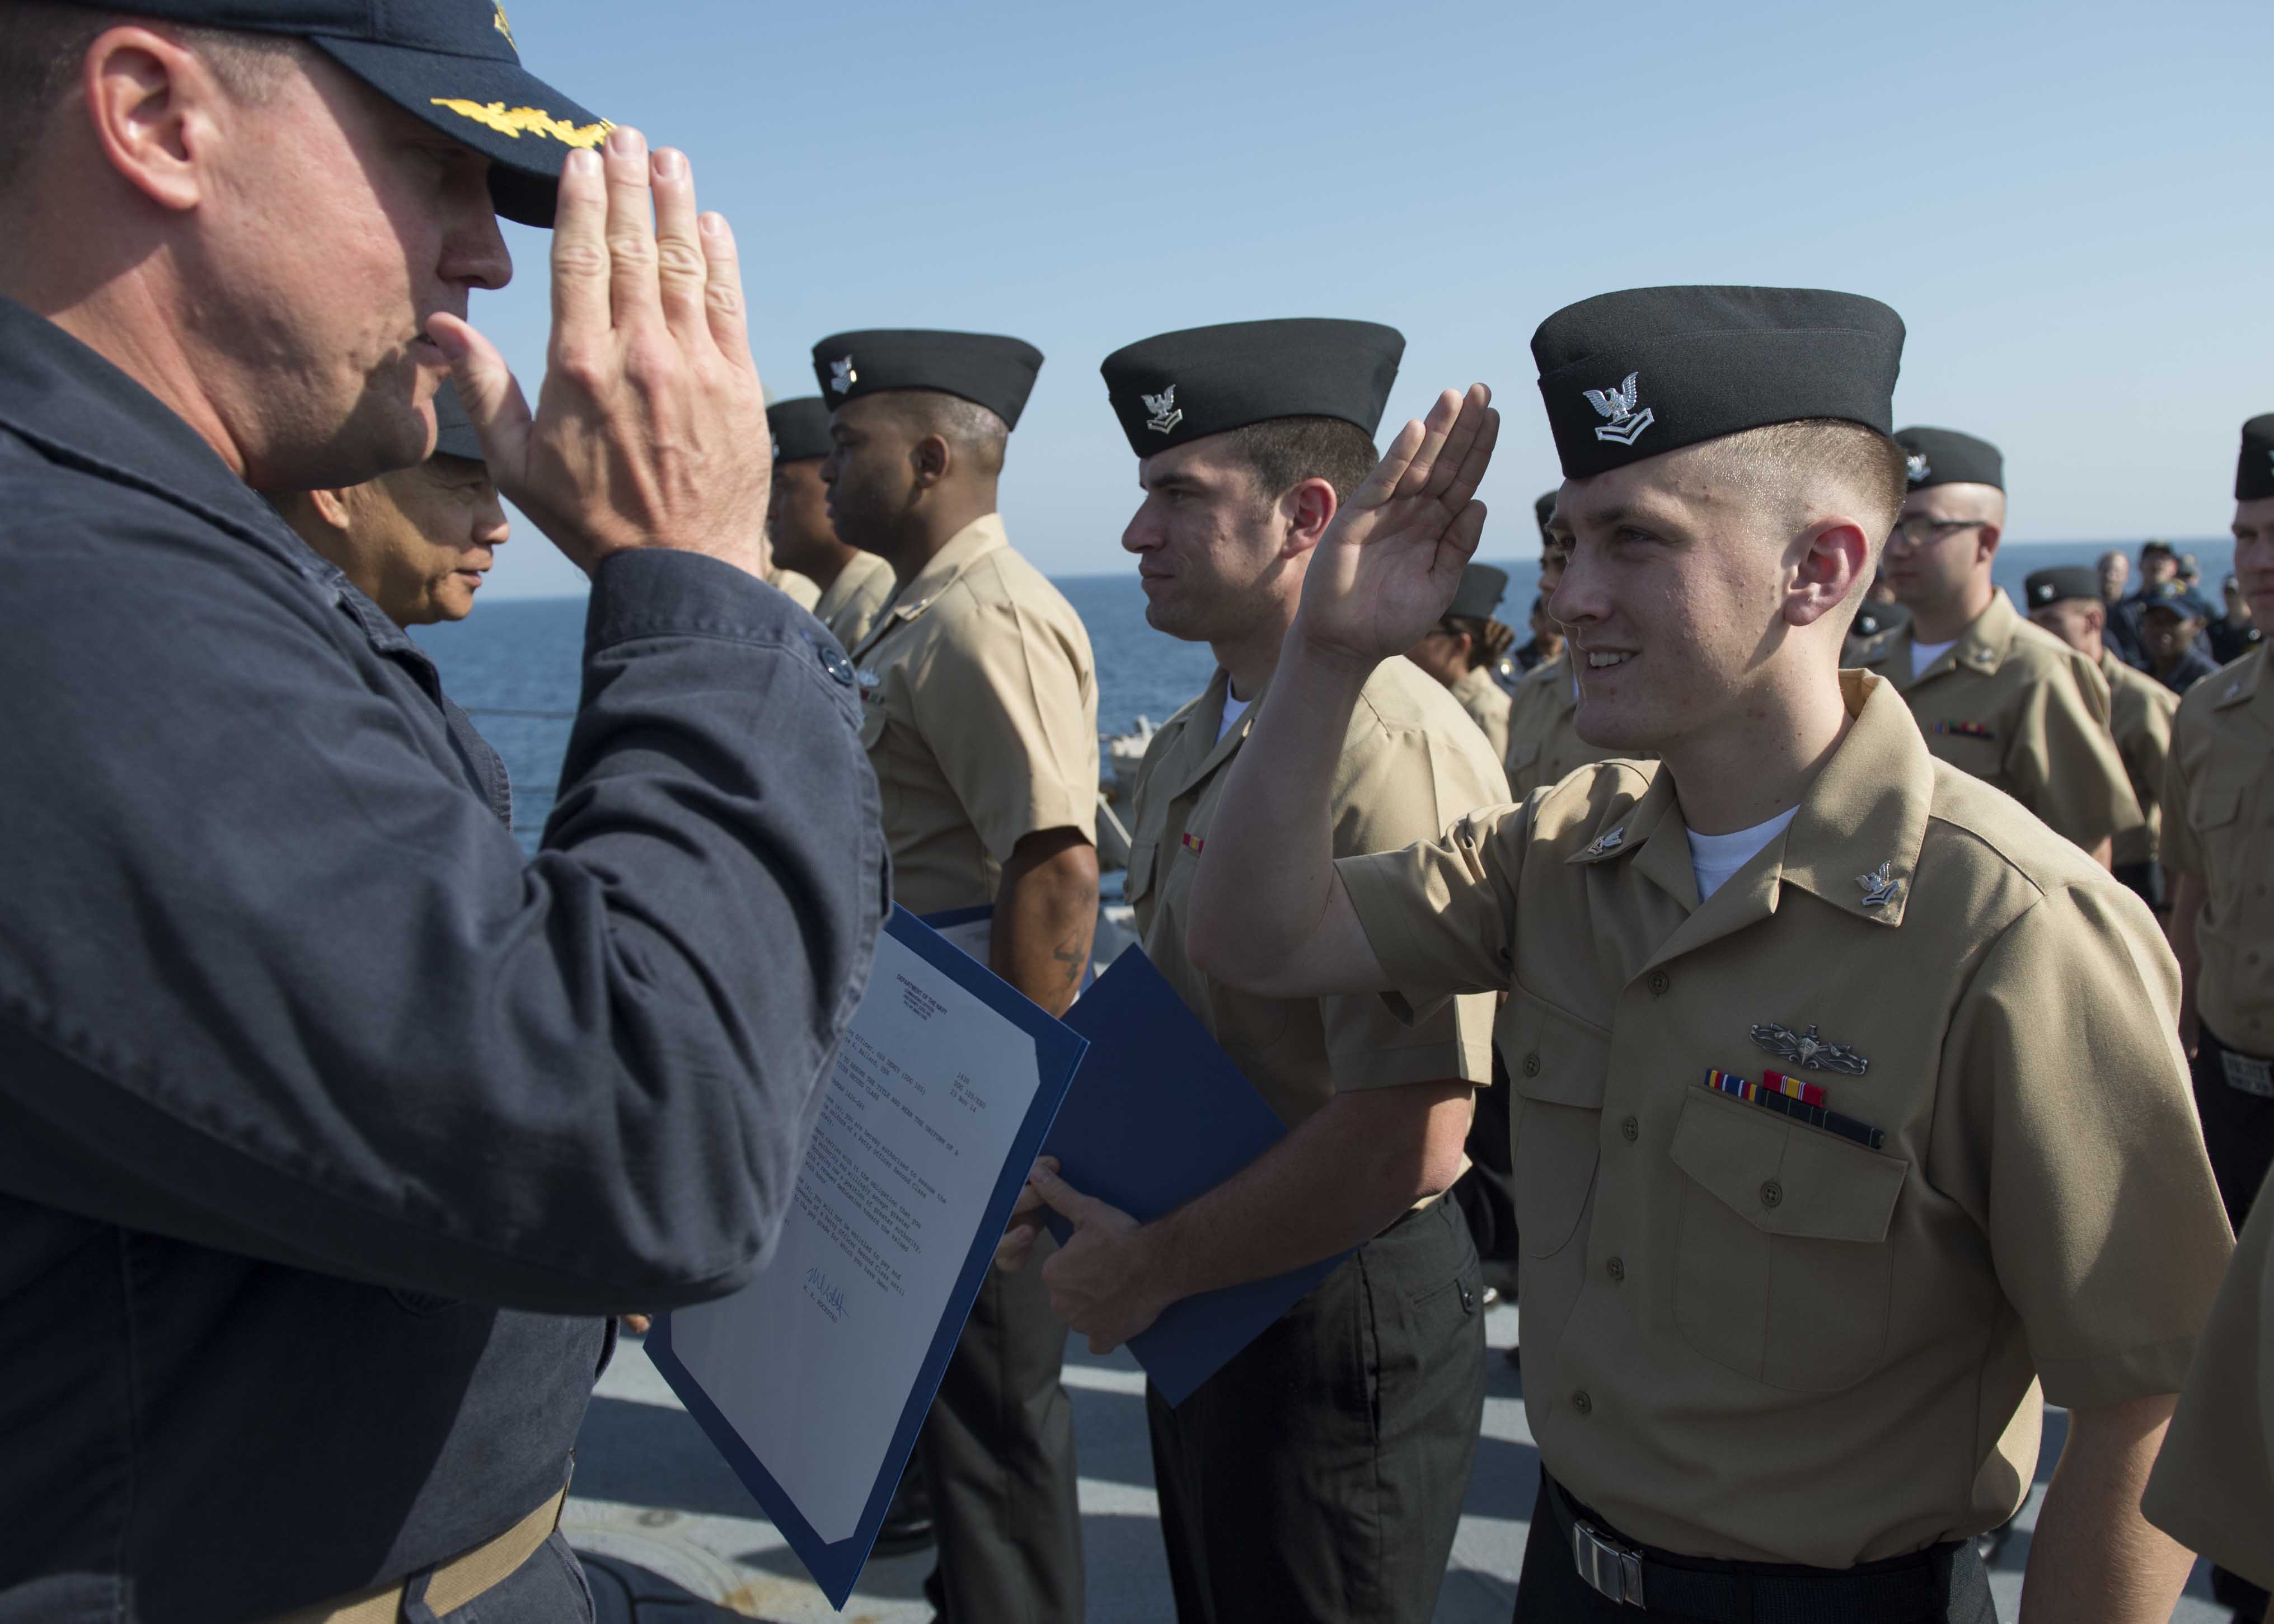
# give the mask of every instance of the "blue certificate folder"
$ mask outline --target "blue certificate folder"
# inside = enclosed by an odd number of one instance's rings
[[[900,1418],[855,1532],[832,1544],[824,1541],[672,1349],[671,1315],[658,1315],[645,1343],[649,1357],[833,1604],[841,1610],[859,1577],[1014,1204],[1090,1041],[1056,1020],[910,913],[896,906],[885,929],[899,942],[1034,1039],[1039,1081],[910,1392],[877,1394],[878,1403],[899,1405]],[[799,1395],[785,1392],[781,1402],[794,1406]]]
[[[1227,1180],[1284,1137],[1283,1123],[1140,948],[1127,948],[1072,1007],[1065,1022],[1092,1045],[1044,1145],[1044,1154],[1058,1157],[1065,1181],[1145,1222],[1157,1218]],[[1178,1404],[1319,1284],[1343,1259],[1337,1255],[1283,1275],[1215,1290],[1178,1301],[1128,1345],[1151,1382],[1172,1405]],[[1065,1220],[1053,1217],[1050,1227],[1062,1243],[1072,1230]]]

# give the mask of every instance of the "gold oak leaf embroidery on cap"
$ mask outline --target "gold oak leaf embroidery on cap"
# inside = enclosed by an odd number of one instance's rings
[[[573,147],[588,148],[598,145],[614,125],[605,118],[580,126],[558,118],[541,109],[528,107],[506,108],[502,102],[477,103],[464,99],[433,97],[431,102],[516,139],[525,134],[556,139]]]

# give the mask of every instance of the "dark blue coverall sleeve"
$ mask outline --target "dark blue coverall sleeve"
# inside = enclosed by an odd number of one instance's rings
[[[683,553],[621,555],[600,568],[590,603],[581,708],[540,853],[531,862],[452,763],[440,712],[322,584],[231,524],[202,523],[177,501],[48,470],[0,485],[12,503],[0,576],[0,1191],[94,1219],[347,1278],[554,1314],[672,1307],[732,1290],[766,1257],[785,1212],[831,1056],[863,988],[887,890],[877,788],[860,746],[849,668],[802,610],[741,570]]]

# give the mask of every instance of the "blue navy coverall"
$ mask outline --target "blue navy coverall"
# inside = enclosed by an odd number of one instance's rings
[[[177,416],[94,352],[20,306],[0,299],[0,1622],[247,1620],[412,1575],[507,1530],[561,1487],[614,1312],[690,1304],[746,1282],[776,1237],[835,1046],[864,986],[888,888],[876,786],[860,745],[851,668],[816,621],[745,572],[690,553],[639,553],[602,565],[590,598],[581,708],[540,854],[528,863],[502,822],[503,777],[418,649],[280,521]],[[586,1617],[582,1581],[559,1538],[471,1610],[490,1624]]]

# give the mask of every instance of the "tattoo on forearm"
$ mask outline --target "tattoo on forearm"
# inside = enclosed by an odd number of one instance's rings
[[[1086,964],[1088,956],[1080,931],[1066,936],[1052,951],[1052,956],[1064,969],[1063,983],[1070,987],[1077,984]]]

